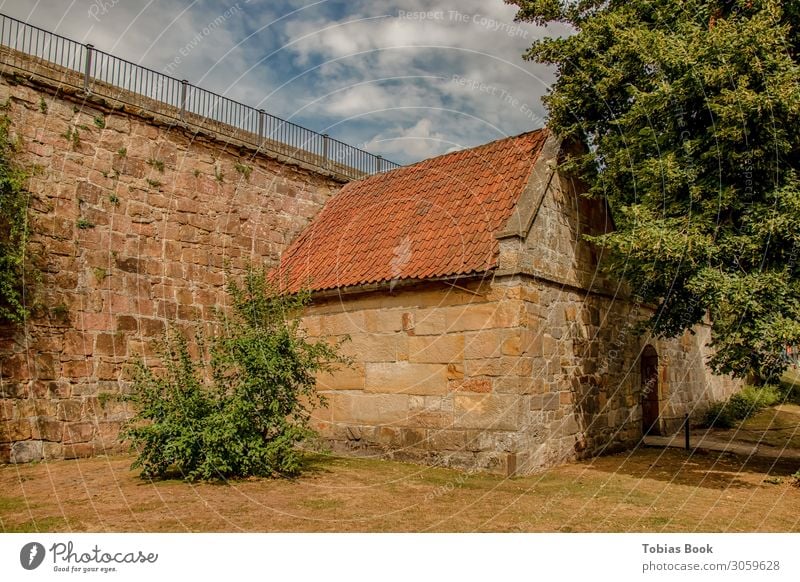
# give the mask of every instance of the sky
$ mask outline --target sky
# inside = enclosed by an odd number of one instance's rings
[[[0,0],[0,12],[137,63],[224,95],[403,164],[542,127],[546,116],[541,99],[554,79],[552,68],[523,60],[522,55],[536,38],[566,34],[566,29],[513,22],[516,9],[500,0],[348,0],[242,0],[225,2],[201,0]]]

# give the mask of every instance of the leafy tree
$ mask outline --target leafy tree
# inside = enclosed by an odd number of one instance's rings
[[[228,288],[232,305],[230,314],[219,313],[218,331],[209,342],[210,359],[207,366],[193,359],[187,338],[175,330],[167,333],[161,348],[162,371],[157,373],[140,361],[137,366],[132,399],[138,411],[121,435],[139,455],[132,466],[142,468],[142,477],[161,477],[176,469],[187,480],[211,480],[235,477],[296,475],[302,467],[297,445],[314,434],[308,424],[311,405],[325,403],[315,392],[315,373],[329,370],[346,359],[337,354],[337,346],[324,340],[310,341],[300,327],[299,312],[309,299],[309,294],[280,295],[261,270],[249,270],[241,286],[233,281]],[[204,341],[198,340],[202,353]]]
[[[573,27],[575,34],[536,41],[524,57],[555,66],[559,77],[546,98],[550,127],[563,137],[587,144],[587,150],[566,163],[590,185],[590,195],[609,199],[617,231],[595,239],[605,250],[609,272],[631,284],[636,295],[659,306],[650,323],[655,333],[673,337],[710,315],[715,353],[710,363],[714,371],[771,381],[786,368],[785,346],[800,344],[800,184],[797,177],[800,148],[800,1],[754,0],[681,1],[667,0],[505,0],[520,7],[516,19],[541,24],[557,22]]]

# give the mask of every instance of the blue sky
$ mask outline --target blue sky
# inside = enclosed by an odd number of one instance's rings
[[[404,164],[543,126],[545,122],[541,98],[554,78],[551,68],[523,61],[521,54],[538,37],[565,33],[560,29],[513,22],[515,8],[498,0],[398,1],[380,0],[244,0],[225,2],[178,0],[163,1],[101,0],[0,0],[1,12],[168,74],[230,97]]]

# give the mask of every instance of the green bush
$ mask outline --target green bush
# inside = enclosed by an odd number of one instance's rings
[[[709,408],[703,417],[702,426],[712,428],[733,428],[740,422],[756,414],[761,410],[784,400],[784,398],[779,389],[770,385],[761,387],[745,386],[741,391],[731,396],[727,401],[716,403]]]
[[[329,370],[347,361],[338,354],[338,345],[324,340],[310,341],[300,327],[299,312],[309,299],[308,293],[287,296],[278,294],[261,270],[249,270],[241,286],[232,282],[228,288],[232,306],[230,315],[219,314],[218,331],[210,338],[207,361],[194,362],[186,336],[174,331],[165,336],[160,352],[163,370],[158,374],[141,362],[137,365],[132,399],[139,410],[121,434],[138,454],[133,466],[141,468],[143,478],[162,477],[175,470],[186,480],[213,480],[254,476],[292,476],[300,473],[302,457],[297,445],[314,434],[308,424],[311,406],[324,403],[315,390],[315,373]],[[198,338],[199,352],[205,352],[203,338]]]

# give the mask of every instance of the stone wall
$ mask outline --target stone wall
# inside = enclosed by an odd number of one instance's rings
[[[529,471],[575,459],[616,451],[636,445],[643,435],[641,396],[642,381],[640,355],[646,345],[653,345],[659,357],[659,428],[665,435],[679,430],[686,413],[696,420],[711,402],[727,398],[739,385],[728,377],[712,375],[706,367],[708,327],[700,326],[676,339],[656,339],[638,334],[638,325],[653,313],[650,309],[627,300],[563,287],[529,278],[523,288],[525,334],[533,339],[524,343],[523,356],[531,360],[536,389],[530,402],[524,403],[523,430],[517,462],[520,470]]]
[[[354,359],[354,367],[318,377],[318,387],[330,405],[314,412],[314,426],[342,453],[372,455],[509,474],[530,472],[572,460],[615,451],[638,444],[642,436],[640,353],[646,343],[655,346],[660,358],[661,428],[666,432],[677,430],[686,412],[696,418],[711,402],[728,396],[738,385],[728,378],[714,376],[705,368],[707,327],[673,340],[648,340],[635,334],[636,327],[650,312],[628,301],[577,291],[522,275],[482,282],[461,281],[460,288],[430,284],[389,293],[385,291],[319,300],[303,320],[310,337],[350,338],[343,351]]]
[[[247,263],[272,263],[343,182],[337,177],[261,154],[231,139],[199,134],[142,110],[79,94],[40,79],[4,69],[0,78],[0,99],[11,122],[11,132],[21,143],[21,162],[36,171],[30,181],[31,258],[43,275],[35,297],[34,317],[25,329],[7,326],[0,329],[0,462],[87,456],[117,447],[117,429],[130,412],[112,396],[128,389],[129,365],[135,356],[153,357],[153,342],[160,337],[169,321],[187,329],[192,322],[212,319],[212,308],[225,303],[226,271],[236,276]]]
[[[524,394],[532,388],[530,362],[520,357],[522,303],[518,288],[505,288],[474,282],[462,289],[434,284],[389,293],[385,291],[354,297],[338,297],[315,303],[304,320],[310,336],[349,337],[342,350],[356,361],[354,367],[318,378],[318,387],[329,403],[329,407],[315,411],[314,422],[317,429],[334,443],[334,449],[359,454],[379,454],[393,458],[505,472],[513,471],[513,439],[519,430]]]

